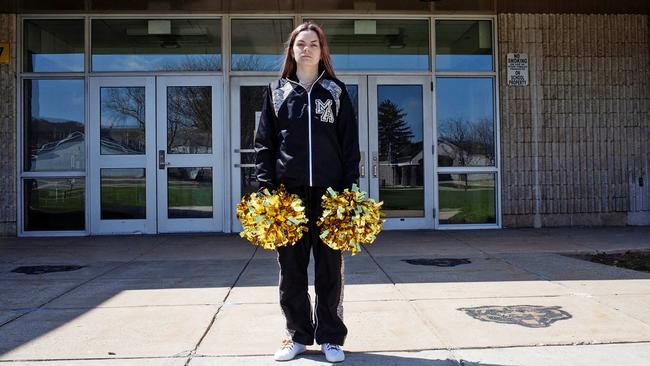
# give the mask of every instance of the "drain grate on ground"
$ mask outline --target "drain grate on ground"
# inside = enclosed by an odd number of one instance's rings
[[[472,262],[466,258],[437,258],[433,259],[427,258],[420,258],[416,259],[407,259],[401,260],[409,264],[416,265],[434,266],[441,267],[452,267],[457,266],[463,264],[469,264]]]
[[[85,267],[87,266],[71,265],[41,265],[39,266],[23,266],[15,268],[11,272],[17,273],[21,273],[31,275],[35,275],[48,273],[74,271]]]

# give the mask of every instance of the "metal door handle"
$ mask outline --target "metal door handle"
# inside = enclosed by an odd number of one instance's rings
[[[373,152],[372,155],[372,159],[373,165],[372,163],[373,174],[373,178],[377,178],[378,176],[378,154],[377,152]]]
[[[365,177],[365,152],[361,151],[360,158],[360,177]]]
[[[167,165],[169,165],[170,164],[165,161],[165,150],[159,150],[159,168],[160,170],[164,170]]]

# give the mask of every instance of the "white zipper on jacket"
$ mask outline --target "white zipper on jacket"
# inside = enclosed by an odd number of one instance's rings
[[[311,85],[309,90],[307,91],[308,101],[308,129],[309,163],[309,187],[313,186],[312,161],[312,149],[311,126],[312,122],[311,113],[311,100],[310,95],[314,85],[321,79],[325,72],[324,70],[318,77]],[[288,78],[287,79],[288,81],[293,83],[302,87],[302,85]]]
[[[313,83],[312,85],[307,93],[308,99],[308,127],[309,155],[309,187],[313,186],[312,165],[312,147],[311,140],[312,142],[311,133],[311,126],[312,122],[311,111],[311,100],[310,96],[311,90],[313,87]]]

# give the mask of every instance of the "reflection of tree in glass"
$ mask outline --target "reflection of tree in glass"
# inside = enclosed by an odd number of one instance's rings
[[[145,126],[145,95],[144,88],[140,87],[118,87],[113,88],[101,88],[101,128],[100,135],[102,147],[101,148],[102,154],[132,154],[143,153],[145,150],[145,140],[144,136]]]
[[[397,162],[405,150],[409,148],[411,144],[411,140],[414,136],[408,123],[405,119],[408,113],[404,113],[402,108],[387,99],[380,103],[378,110],[378,134],[380,147],[379,160],[386,161]]]
[[[110,110],[121,116],[117,118],[123,121],[129,117],[138,122],[139,126],[144,129],[145,123],[145,94],[143,88],[105,88],[102,97],[102,110],[106,111]]]
[[[184,59],[178,61],[166,59],[161,66],[161,71],[217,71],[221,70],[221,55],[215,54],[204,55],[198,54],[193,55],[185,55]]]
[[[493,125],[492,121],[486,118],[483,118],[473,125],[474,132],[474,136],[478,150],[478,153],[485,156],[489,164],[494,164],[495,158],[495,144],[494,146],[495,139],[494,134]]]
[[[450,118],[443,121],[440,126],[439,139],[439,144],[446,144],[439,149],[439,154],[447,157],[449,161],[441,165],[463,166],[478,165],[494,165],[494,139],[493,124],[491,120],[483,118],[473,123],[467,120],[460,118]]]
[[[232,70],[243,71],[275,71],[280,69],[280,63],[276,61],[272,62],[264,59],[261,55],[233,55]]]
[[[207,153],[211,152],[211,131],[212,127],[211,102],[211,87],[182,87],[168,87],[168,94],[167,106],[168,114],[168,136],[167,147],[169,152],[180,153]]]

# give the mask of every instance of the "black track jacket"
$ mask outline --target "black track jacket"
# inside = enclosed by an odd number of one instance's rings
[[[291,186],[331,187],[337,190],[351,187],[358,179],[360,155],[358,139],[358,127],[355,113],[344,83],[336,79],[329,79],[323,71],[312,86],[310,91],[305,90],[298,82],[295,73],[289,78],[283,78],[269,85],[255,137],[256,167],[256,174],[261,190],[265,188],[274,189],[280,183]]]

